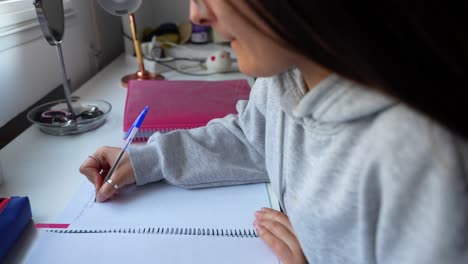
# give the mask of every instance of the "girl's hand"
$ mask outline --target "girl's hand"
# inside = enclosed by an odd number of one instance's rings
[[[135,179],[132,165],[127,152],[123,155],[118,166],[114,171],[113,175],[111,175],[110,180],[112,180],[112,184],[106,183],[102,183],[104,179],[117,157],[121,149],[112,147],[100,147],[96,152],[89,156],[79,168],[80,172],[86,176],[91,183],[93,183],[96,189],[96,201],[101,202],[114,198],[118,193],[120,188],[126,185],[134,183]],[[115,183],[119,188],[113,188]]]
[[[283,264],[299,264],[308,263],[305,257],[287,216],[283,213],[269,208],[263,208],[259,211],[257,211],[255,215],[256,219],[254,223],[254,227],[259,235],[263,240],[278,257]]]

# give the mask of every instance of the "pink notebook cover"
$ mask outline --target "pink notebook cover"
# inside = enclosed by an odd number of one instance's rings
[[[137,137],[137,140],[146,140],[149,134],[153,132],[160,131],[164,132],[179,129],[188,129],[206,125],[212,119],[217,118],[221,118],[231,113],[237,113],[235,106],[239,100],[248,100],[250,92],[250,86],[246,80],[208,81],[184,81],[153,80],[149,81],[129,81],[124,116],[124,132],[127,132],[136,118],[145,106],[149,104],[149,110]]]

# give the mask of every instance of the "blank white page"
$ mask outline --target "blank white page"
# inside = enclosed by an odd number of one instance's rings
[[[89,197],[87,202],[83,205],[73,207],[83,208],[80,213],[71,224],[69,229],[84,230],[109,230],[148,228],[200,228],[248,230],[253,230],[252,224],[255,218],[253,213],[263,207],[270,207],[269,198],[265,184],[256,184],[188,190],[159,182],[138,187],[132,186],[122,190],[116,199],[103,203],[94,203],[94,192],[85,192]],[[93,188],[90,184],[88,188]]]
[[[279,263],[279,261],[261,239],[255,238],[211,237],[195,236],[136,234],[68,234],[47,232],[42,234],[39,241],[35,244],[27,258],[26,263],[48,264],[59,263],[110,263],[114,264],[143,263],[167,263],[176,264],[181,263],[188,264],[193,263],[199,264],[222,263],[227,264],[254,263],[258,264],[267,263]]]

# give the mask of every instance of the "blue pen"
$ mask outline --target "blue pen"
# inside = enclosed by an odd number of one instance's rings
[[[117,184],[113,183],[110,179],[111,176],[114,171],[117,167],[123,155],[130,144],[133,140],[142,124],[149,108],[149,106],[146,106],[145,108],[140,114],[134,122],[132,126],[125,137],[126,141],[124,146],[121,150],[117,158],[107,174],[103,182],[104,183],[108,182],[110,184],[116,189],[120,188]]]

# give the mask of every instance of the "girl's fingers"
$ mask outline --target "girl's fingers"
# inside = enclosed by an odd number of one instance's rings
[[[290,251],[294,252],[298,250],[298,247],[300,250],[300,247],[294,234],[290,232],[290,230],[281,223],[273,220],[256,220],[256,224],[269,232],[270,233],[275,237],[279,239],[285,243]]]
[[[266,227],[259,223],[254,223],[255,228],[257,232],[262,239],[267,245],[281,261],[283,263],[291,263],[290,261],[293,257],[292,252],[288,245],[287,246],[286,242],[281,239],[274,234]]]
[[[119,186],[118,183],[114,182],[111,178],[112,183],[106,182],[103,183],[96,196],[96,201],[99,202],[103,202],[111,198],[115,195],[117,194],[118,188],[120,188],[123,186]]]
[[[279,211],[269,208],[263,208],[255,213],[256,219],[262,220],[266,220],[275,221],[280,223],[285,227],[292,233],[294,233],[288,217],[287,216],[287,215]]]
[[[95,160],[90,158],[87,158],[80,167],[79,169],[80,173],[81,173],[86,176],[89,181],[95,185],[96,190],[100,188],[102,184],[102,179],[103,177],[101,173],[100,173],[102,169],[100,164]]]
[[[93,183],[96,189],[96,201],[101,202],[105,201],[115,196],[118,192],[118,190],[124,186],[136,182],[133,173],[133,169],[127,152],[125,152],[116,169],[111,177],[112,183],[107,182],[103,182],[107,175],[112,165],[110,164],[114,164],[117,157],[121,150],[120,148],[108,147],[101,147],[88,157],[80,167],[80,172],[86,176],[89,181]]]
[[[102,183],[102,180],[105,175],[102,171],[109,171],[110,163],[107,157],[106,153],[110,151],[113,148],[105,147],[101,147],[92,154],[88,156],[78,170],[89,179],[88,180],[94,184],[97,191],[101,187]]]
[[[256,219],[254,224],[260,236],[265,242],[274,252],[279,257],[283,263],[306,263],[306,260],[302,250],[290,223],[289,219],[286,214],[269,208],[263,208],[255,214]]]

